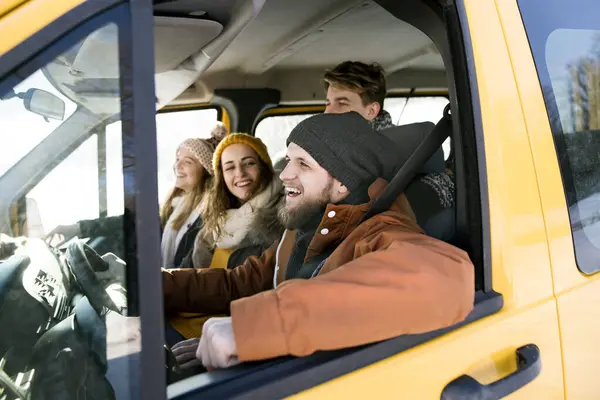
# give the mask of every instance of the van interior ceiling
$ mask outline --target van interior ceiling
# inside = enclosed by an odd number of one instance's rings
[[[174,73],[187,74],[188,79],[196,78],[185,90],[173,89],[170,94],[159,99],[159,105],[181,105],[211,101],[218,105],[221,90],[254,89],[272,89],[279,92],[278,104],[321,104],[325,101],[321,77],[324,70],[346,60],[357,60],[380,63],[387,73],[389,92],[409,90],[414,87],[420,90],[447,90],[447,81],[442,57],[434,44],[425,34],[409,24],[400,20],[373,1],[341,0],[267,0],[255,19],[232,40],[227,39],[226,47],[215,61],[216,48],[224,33],[179,64],[174,71],[157,71],[157,86],[163,90],[162,79]],[[235,19],[249,18],[250,13],[228,13],[223,5],[232,6],[234,2],[180,1],[160,2],[155,6],[155,15],[208,19],[226,26],[236,25]],[[232,130],[250,130],[252,126],[238,126],[232,123]],[[167,65],[158,57],[170,54],[157,52],[157,65]],[[156,43],[163,33],[156,30]],[[227,110],[235,115],[240,110]]]

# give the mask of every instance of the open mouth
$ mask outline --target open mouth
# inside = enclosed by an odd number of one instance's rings
[[[293,187],[285,187],[285,191],[286,197],[290,198],[294,198],[298,196],[302,193],[300,189]]]
[[[185,178],[187,175],[179,173],[176,173],[176,178]]]
[[[234,186],[241,188],[247,187],[251,185],[252,183],[252,181],[250,180],[242,180],[244,181],[240,181],[234,184]]]

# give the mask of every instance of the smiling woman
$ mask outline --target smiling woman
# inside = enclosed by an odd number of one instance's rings
[[[212,156],[216,145],[222,138],[222,136],[214,136],[209,139],[190,138],[185,140],[178,146],[173,171],[176,180],[174,186],[163,205],[161,211],[161,219],[163,230],[161,246],[162,254],[162,267],[167,268],[179,267],[183,263],[183,259],[192,250],[195,237],[203,223],[200,215],[203,199],[213,180]]]
[[[272,164],[265,145],[261,140],[246,134],[232,134],[225,138],[216,149],[213,161],[213,167],[215,171],[215,180],[205,200],[210,206],[203,209],[204,226],[194,251],[194,266],[199,267],[235,267],[243,262],[248,255],[259,255],[277,239],[282,230],[277,220],[276,206],[281,196],[281,185],[274,173]]]

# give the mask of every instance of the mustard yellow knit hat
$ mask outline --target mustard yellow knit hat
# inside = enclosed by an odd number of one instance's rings
[[[225,137],[218,145],[215,150],[213,157],[213,168],[215,171],[219,168],[222,154],[225,148],[234,144],[244,144],[250,146],[268,166],[272,167],[272,163],[265,144],[259,138],[243,133],[232,133]]]

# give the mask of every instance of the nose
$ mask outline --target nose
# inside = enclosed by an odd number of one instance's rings
[[[327,106],[326,104],[326,107],[324,111],[325,114],[334,113],[335,113],[334,106],[332,104],[328,104]]]
[[[287,162],[285,166],[281,172],[279,176],[280,180],[285,181],[283,182],[293,180],[296,176],[296,175],[290,162]]]
[[[246,176],[247,175],[247,171],[245,166],[241,165],[240,167],[235,169],[235,175],[238,177],[242,178]]]

